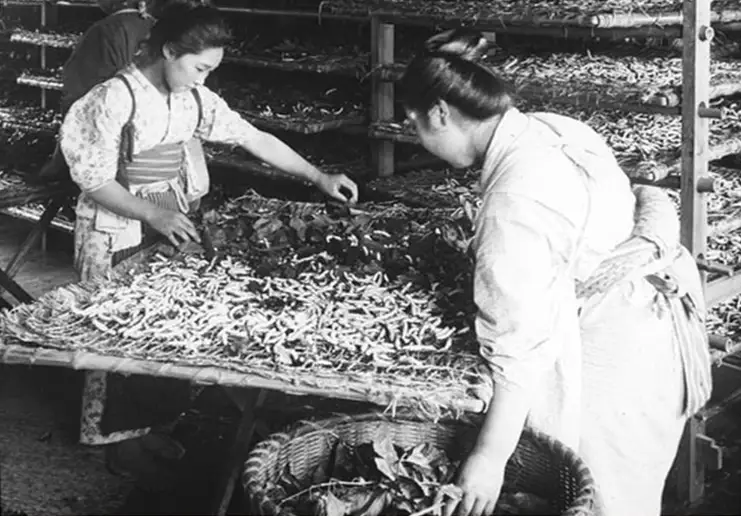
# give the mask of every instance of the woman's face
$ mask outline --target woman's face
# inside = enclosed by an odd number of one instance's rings
[[[206,49],[198,53],[189,53],[176,57],[166,46],[163,53],[165,58],[164,65],[164,72],[166,84],[172,92],[177,92],[186,91],[204,83],[209,74],[218,67],[223,57],[223,48],[212,48]]]
[[[413,125],[423,147],[430,152],[456,168],[465,168],[471,166],[475,160],[475,154],[472,150],[470,132],[465,127],[457,112],[453,113],[447,104],[443,103],[434,106],[426,115],[415,111],[407,110],[407,118]]]

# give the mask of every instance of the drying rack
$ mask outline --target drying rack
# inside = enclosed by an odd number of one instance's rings
[[[12,210],[30,203],[40,203],[45,206],[43,212],[34,225],[31,231],[4,269],[0,269],[0,287],[6,291],[19,302],[24,303],[33,302],[34,298],[13,279],[15,277],[23,265],[28,254],[40,241],[66,200],[72,193],[71,185],[60,183],[41,185],[35,185],[24,182],[24,174],[14,174],[14,180],[9,184],[2,185],[0,189],[0,212],[7,213]],[[2,304],[8,305],[3,299]]]
[[[441,10],[431,13],[398,8],[406,2],[324,0],[317,11],[236,7],[221,7],[225,12],[253,16],[280,16],[306,19],[351,21],[371,25],[370,79],[371,92],[368,134],[373,143],[372,155],[375,174],[380,177],[390,176],[399,169],[393,157],[395,143],[416,143],[416,138],[402,127],[394,127],[395,112],[394,83],[402,67],[395,62],[394,39],[396,25],[439,27],[474,26],[494,37],[498,34],[525,34],[566,38],[597,38],[617,40],[648,37],[681,38],[683,42],[681,64],[682,89],[678,96],[675,91],[653,102],[583,90],[571,95],[561,94],[556,100],[581,107],[627,110],[681,116],[681,151],[666,168],[666,172],[650,179],[665,181],[661,185],[680,187],[682,242],[697,260],[702,272],[708,305],[717,304],[741,292],[741,276],[734,270],[706,260],[708,233],[706,195],[713,190],[713,180],[708,174],[708,161],[721,154],[738,152],[739,146],[732,140],[724,150],[714,152],[709,148],[710,120],[722,118],[723,113],[710,105],[714,96],[727,94],[727,84],[716,82],[717,69],[711,69],[710,48],[714,27],[732,31],[741,29],[741,12],[727,8],[728,2],[718,0],[716,10],[711,9],[710,0],[678,0],[669,10],[626,13],[591,12],[580,16],[535,16],[532,12],[510,13],[506,16]],[[712,400],[706,409],[689,422],[675,468],[679,498],[694,503],[702,498],[705,470],[721,466],[722,455],[712,439],[706,435],[706,423],[732,400],[741,399],[741,388],[720,400]],[[232,55],[227,59],[250,67],[321,73],[359,74],[353,60],[347,58],[332,65],[309,59],[293,64],[260,57],[240,58]],[[3,0],[3,5],[41,6],[41,29],[53,26],[54,9],[66,6],[95,6],[89,2],[26,0]],[[725,342],[712,342],[717,368],[738,369],[741,363],[735,354],[738,348]],[[43,41],[18,35],[16,41],[42,46],[42,70],[46,67],[45,46],[70,46],[69,37]],[[536,98],[552,93],[552,88],[524,84],[518,90],[523,97]],[[43,107],[46,103],[46,90],[40,80]],[[681,174],[665,177],[673,169]],[[444,6],[447,2],[427,2]]]

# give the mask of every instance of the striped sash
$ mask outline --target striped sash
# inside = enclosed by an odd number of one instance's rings
[[[124,164],[125,173],[131,186],[143,185],[172,180],[176,179],[180,176],[183,165],[183,154],[184,150],[183,143],[173,143],[160,145],[147,151],[143,151],[132,157],[131,161]]]

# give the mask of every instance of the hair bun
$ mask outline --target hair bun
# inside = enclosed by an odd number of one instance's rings
[[[425,42],[425,49],[428,53],[439,54],[443,54],[474,62],[482,60],[486,55],[490,47],[490,42],[479,31],[463,28],[459,28],[450,30],[434,35]]]

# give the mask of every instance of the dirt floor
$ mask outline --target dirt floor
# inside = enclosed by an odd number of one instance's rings
[[[177,425],[175,436],[185,445],[187,452],[178,471],[180,476],[176,487],[168,492],[155,495],[143,492],[106,470],[101,450],[77,444],[79,409],[82,376],[80,372],[53,368],[0,365],[0,513],[31,516],[53,515],[176,514],[208,514],[213,506],[217,482],[238,423],[239,412],[222,389],[207,387]],[[741,515],[741,405],[730,408],[712,421],[708,433],[726,450],[724,467],[721,471],[709,473],[706,479],[706,495],[702,503],[690,509],[674,499],[672,489],[667,490],[665,514]],[[372,408],[357,404],[305,398],[285,399],[270,397],[260,415],[268,424],[253,442],[298,420],[337,413],[362,412]],[[68,237],[49,238],[49,253],[34,255],[19,279],[35,293],[72,279]],[[0,260],[5,263],[28,229],[10,219],[0,217]],[[228,514],[246,514],[246,509],[241,491],[236,490]],[[741,372],[734,372],[730,377],[741,376]]]

